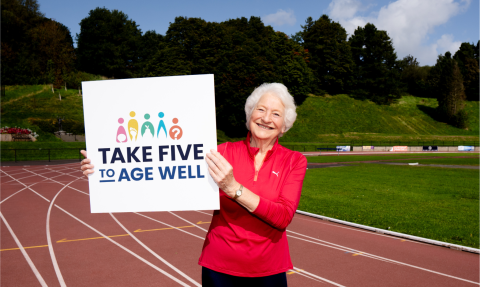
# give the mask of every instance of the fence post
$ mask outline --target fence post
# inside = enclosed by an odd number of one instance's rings
[[[48,149],[48,160],[50,163],[50,149]]]
[[[304,153],[305,151],[305,145],[304,147]]]
[[[17,162],[16,151],[16,149],[14,149],[14,154],[15,162]]]

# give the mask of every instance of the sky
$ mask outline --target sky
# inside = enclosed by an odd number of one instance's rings
[[[307,17],[311,17],[315,20],[326,14],[333,20],[340,23],[346,30],[348,35],[352,35],[358,26],[362,27],[367,23],[372,23],[380,30],[385,30],[392,40],[399,59],[411,54],[418,59],[420,65],[434,65],[439,54],[449,51],[454,55],[462,42],[476,43],[480,39],[479,30],[479,0],[320,0],[305,0],[301,1],[281,0],[244,0],[240,1],[222,0],[157,1],[153,0],[84,0],[80,1],[64,0],[38,0],[41,12],[47,17],[62,23],[70,29],[73,39],[80,30],[80,21],[88,15],[89,11],[99,7],[104,7],[110,10],[118,9],[128,15],[130,20],[134,20],[142,31],[154,30],[158,33],[165,35],[169,25],[177,16],[196,17],[212,22],[220,22],[230,19],[255,16],[260,17],[266,25],[270,25],[277,31],[281,31],[289,35],[301,31]]]

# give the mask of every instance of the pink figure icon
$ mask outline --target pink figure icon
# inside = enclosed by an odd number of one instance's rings
[[[123,142],[127,142],[127,135],[125,130],[123,126],[121,125],[120,125],[117,130],[116,141],[119,143]],[[124,119],[123,118],[119,118],[118,121],[119,124],[123,124],[124,123]]]

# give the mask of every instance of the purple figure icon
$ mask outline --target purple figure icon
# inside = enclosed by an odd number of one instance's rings
[[[116,141],[119,143],[123,142],[127,142],[127,135],[125,130],[123,126],[121,125],[120,125],[117,130]],[[123,118],[119,118],[118,121],[119,124],[123,124],[124,123],[124,119]]]

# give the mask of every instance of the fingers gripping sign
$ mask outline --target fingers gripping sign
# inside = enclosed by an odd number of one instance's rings
[[[223,190],[229,197],[234,197],[235,191],[239,188],[240,184],[235,180],[233,173],[233,168],[223,156],[215,150],[211,150],[211,152],[206,154],[206,160],[209,167],[209,172],[219,188]]]
[[[81,161],[81,169],[83,173],[87,178],[88,180],[88,175],[94,173],[94,169],[93,171],[94,165],[89,163],[91,163],[91,160],[87,157],[87,153],[84,149],[83,151],[82,149],[81,154],[86,158]]]

